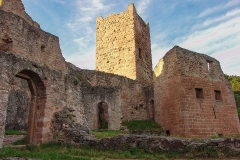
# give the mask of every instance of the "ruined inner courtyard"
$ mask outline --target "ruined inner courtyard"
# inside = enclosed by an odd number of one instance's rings
[[[25,11],[21,0],[2,1],[0,3],[0,138],[0,148],[3,142],[5,129],[27,130],[27,143],[37,144],[51,142],[51,141],[74,144],[78,144],[95,142],[90,130],[97,130],[103,128],[110,130],[123,130],[122,123],[135,120],[152,120],[162,126],[165,135],[184,137],[209,137],[215,135],[233,136],[239,134],[239,121],[233,92],[229,81],[225,78],[219,62],[212,57],[175,46],[167,52],[153,70],[150,39],[150,28],[137,13],[134,5],[130,4],[126,11],[116,14],[111,14],[106,18],[98,17],[96,21],[96,70],[89,70],[81,69],[66,61],[62,55],[58,37],[44,31],[40,27]]]

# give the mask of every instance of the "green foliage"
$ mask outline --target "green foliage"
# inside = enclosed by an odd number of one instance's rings
[[[50,144],[44,144],[37,147],[37,146],[30,145],[24,148],[17,148],[3,147],[0,151],[0,159],[8,157],[24,157],[40,159],[46,160],[61,159],[81,160],[100,159],[146,159],[153,160],[160,159],[178,159],[213,158],[219,158],[226,159],[235,155],[235,159],[240,156],[238,154],[234,155],[234,153],[230,152],[222,152],[209,146],[203,146],[197,149],[192,147],[189,147],[184,150],[180,152],[176,151],[162,151],[158,153],[152,152],[154,153],[146,153],[143,149],[131,148],[128,150],[123,152],[119,152],[110,150],[99,150],[92,148],[79,148],[75,146],[71,146],[60,144],[48,143]]]
[[[232,85],[233,91],[240,91],[240,76],[236,76],[230,75],[230,76],[225,74],[225,77],[229,80]]]
[[[240,106],[238,109],[237,107],[238,114],[240,117]]]
[[[12,130],[5,130],[5,135],[26,135],[26,131]]]
[[[240,91],[234,91],[234,94],[236,102],[238,108],[240,108]]]
[[[157,123],[150,120],[132,120],[134,121],[124,122],[122,124],[123,126],[127,126],[129,130],[145,130],[158,131],[162,131],[162,127],[158,124]]]
[[[108,122],[103,122],[103,124],[99,126],[99,129],[108,129]]]
[[[21,138],[23,139],[19,139],[18,141],[14,142],[14,145],[25,145],[26,143],[26,142],[25,138]]]
[[[80,81],[76,78],[74,81],[74,83],[76,86],[79,82]]]
[[[225,76],[229,81],[231,84],[233,89],[236,102],[237,107],[239,108],[240,106],[240,76],[235,76],[231,75],[231,76],[225,74]],[[239,115],[240,117],[240,114]]]
[[[99,139],[108,137],[109,138],[115,137],[121,134],[125,134],[126,132],[121,131],[117,130],[109,130],[99,131],[93,130],[95,131],[91,131],[94,136],[95,134],[95,137],[99,138]]]
[[[200,148],[196,148],[190,147],[186,148],[185,153],[186,158],[194,158],[198,157],[207,158],[222,158],[228,156],[226,155],[222,152],[221,151],[214,148],[210,146],[203,146]]]

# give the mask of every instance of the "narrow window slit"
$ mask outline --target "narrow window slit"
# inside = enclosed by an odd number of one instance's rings
[[[213,111],[215,119],[216,119],[216,115],[215,110],[213,107]]]

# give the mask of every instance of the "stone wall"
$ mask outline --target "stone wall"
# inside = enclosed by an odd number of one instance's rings
[[[4,136],[4,129],[6,124],[7,108],[12,111],[12,114],[19,113],[14,107],[16,101],[24,105],[28,102],[26,98],[20,99],[25,95],[19,95],[19,97],[14,97],[12,96],[23,92],[19,91],[19,86],[28,86],[25,82],[27,80],[29,88],[25,90],[29,94],[30,89],[31,104],[28,112],[21,110],[22,115],[21,116],[29,114],[27,128],[27,138],[29,142],[34,144],[45,143],[53,140],[53,135],[56,135],[56,131],[52,129],[54,125],[52,121],[55,112],[62,111],[64,107],[69,108],[74,116],[73,116],[72,120],[77,124],[87,127],[87,125],[84,113],[84,109],[82,103],[82,96],[81,85],[74,85],[75,74],[73,76],[69,69],[68,75],[62,72],[50,69],[48,66],[37,66],[35,62],[30,61],[27,59],[11,53],[0,51],[0,124],[0,147]]]
[[[113,73],[119,75],[125,76],[131,79],[136,80],[136,79],[144,83],[150,83],[152,79],[152,62],[151,57],[150,38],[149,27],[143,21],[136,12],[136,10],[133,4],[130,4],[125,12],[117,14],[111,14],[106,18],[98,17],[96,23],[96,70],[97,70],[109,73]]]
[[[143,83],[152,83],[152,57],[151,53],[150,34],[150,30],[148,22],[147,25],[136,12],[134,12],[134,28],[135,44],[136,64],[136,79],[142,82]]]
[[[29,114],[29,110],[31,103],[31,93],[28,85],[27,80],[19,79],[21,78],[14,77],[13,82],[15,83],[12,83],[8,98],[7,109],[7,113],[5,130],[6,129],[23,130],[27,131],[28,119]]]
[[[28,60],[22,57],[13,54],[0,51],[0,67],[0,80],[1,78],[0,87],[0,94],[1,100],[0,106],[1,110],[0,114],[1,122],[0,129],[1,127],[1,136],[4,132],[7,106],[11,104],[11,92],[13,87],[13,84],[17,83],[15,76],[18,76],[29,81],[29,88],[31,92],[31,106],[29,112],[30,115],[28,121],[28,138],[31,143],[37,144],[47,142],[52,139],[51,123],[52,115],[57,109],[62,108],[64,104],[61,100],[65,97],[64,93],[65,89],[64,85],[63,74],[60,72],[55,71],[50,69],[46,66],[38,67],[35,63]],[[25,103],[19,99],[22,103]]]
[[[69,145],[73,145],[83,147],[91,147],[95,148],[99,150],[113,150],[122,152],[125,151],[129,151],[139,149],[141,149],[146,152],[151,153],[161,153],[176,152],[183,153],[196,154],[202,158],[202,156],[208,156],[212,157],[212,155],[219,154],[217,156],[224,157],[239,155],[240,151],[240,139],[236,138],[218,138],[212,139],[208,138],[204,139],[184,139],[172,137],[159,136],[139,135],[121,135],[111,138],[107,138],[97,139],[89,134],[89,130],[88,130],[82,126],[72,125],[75,127],[68,126],[61,129],[66,132],[70,134],[61,139],[55,139],[55,142],[60,143],[58,142],[64,143]],[[57,112],[57,117],[59,117],[63,114]],[[63,136],[66,133],[62,132]],[[220,154],[226,154],[221,156]]]
[[[150,102],[153,98],[153,92],[152,87],[142,85],[139,81],[135,81],[121,76],[95,71],[82,70],[70,65],[66,65],[61,53],[58,41],[58,38],[35,27],[30,24],[21,17],[12,13],[7,12],[1,8],[0,11],[0,30],[2,31],[0,35],[0,76],[1,80],[0,85],[0,116],[1,120],[0,127],[0,147],[4,134],[4,130],[6,123],[7,105],[10,111],[14,114],[18,112],[14,107],[15,103],[19,101],[25,105],[25,99],[18,98],[11,96],[18,94],[18,90],[21,85],[20,81],[28,82],[27,94],[30,95],[30,104],[29,111],[25,110],[24,115],[28,114],[27,133],[27,138],[28,142],[36,144],[48,142],[59,136],[56,129],[55,131],[53,127],[59,125],[54,123],[64,123],[61,121],[54,121],[53,118],[56,112],[65,112],[63,108],[68,108],[72,115],[72,121],[78,125],[87,127],[92,127],[96,126],[96,106],[99,101],[104,101],[109,106],[109,129],[120,129],[122,121],[137,119],[149,119],[148,107]]]
[[[103,102],[107,104],[108,108],[107,113],[108,111],[108,129],[113,130],[119,130],[121,126],[122,119],[122,115],[121,104],[119,88],[103,87],[83,87],[83,97],[82,97],[85,110],[86,119],[88,123],[90,129],[94,129],[95,130],[99,129],[99,112],[98,105]]]
[[[87,70],[79,69],[71,65],[72,69],[74,70],[71,72],[75,74],[75,78],[81,82],[83,104],[86,112],[85,113],[88,120],[89,126],[92,129],[96,129],[96,115],[97,111],[96,108],[98,103],[102,101],[107,103],[109,107],[109,112],[114,112],[116,119],[114,123],[111,128],[119,129],[120,125],[122,121],[137,120],[149,119],[149,115],[150,101],[153,100],[153,90],[152,86],[145,86],[138,82],[125,77],[103,72]]]
[[[83,76],[86,81],[93,86],[102,86],[106,87],[115,88],[119,90],[120,94],[121,107],[122,115],[122,121],[137,120],[149,119],[149,112],[150,102],[153,98],[153,88],[150,86],[145,86],[139,82],[130,79],[125,77],[107,73],[95,71],[83,70],[79,70],[79,74]]]
[[[0,7],[0,50],[20,55],[34,62],[39,66],[47,65],[51,68],[57,70],[62,70],[62,71],[66,70],[65,61],[61,53],[58,37],[52,35],[48,33],[43,31],[39,28],[37,28],[21,17],[12,13],[7,12]],[[12,0],[15,1],[21,2],[18,0]],[[16,5],[11,4],[14,6]],[[13,2],[12,1],[7,2]]]
[[[176,46],[168,52],[160,61],[154,70],[154,88],[156,120],[159,124],[161,124],[164,130],[168,131],[171,135],[175,135],[187,137],[208,137],[214,135],[218,135],[231,136],[239,134],[239,123],[237,111],[233,93],[229,82],[225,78],[218,61],[213,58],[203,54],[199,54]]]

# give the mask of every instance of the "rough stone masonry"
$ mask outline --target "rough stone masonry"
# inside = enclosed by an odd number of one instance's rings
[[[32,20],[25,11],[21,0],[0,0],[0,148],[3,141],[5,128],[27,129],[27,143],[37,144],[55,141],[66,143],[72,140],[76,143],[80,143],[85,139],[87,143],[94,139],[90,133],[89,129],[98,129],[102,119],[99,118],[100,112],[106,115],[105,121],[108,129],[119,130],[123,121],[152,119],[161,125],[166,133],[174,136],[193,137],[208,137],[214,135],[232,136],[239,134],[239,122],[234,98],[230,83],[225,78],[218,61],[211,57],[184,49],[177,46],[173,47],[160,61],[153,71],[152,66],[149,25],[145,23],[137,13],[133,4],[129,5],[126,11],[115,15],[111,14],[106,18],[99,17],[97,21],[96,54],[96,61],[97,67],[96,71],[80,69],[65,61],[60,50],[58,37],[43,31],[38,23]],[[100,107],[104,110],[99,111]]]

